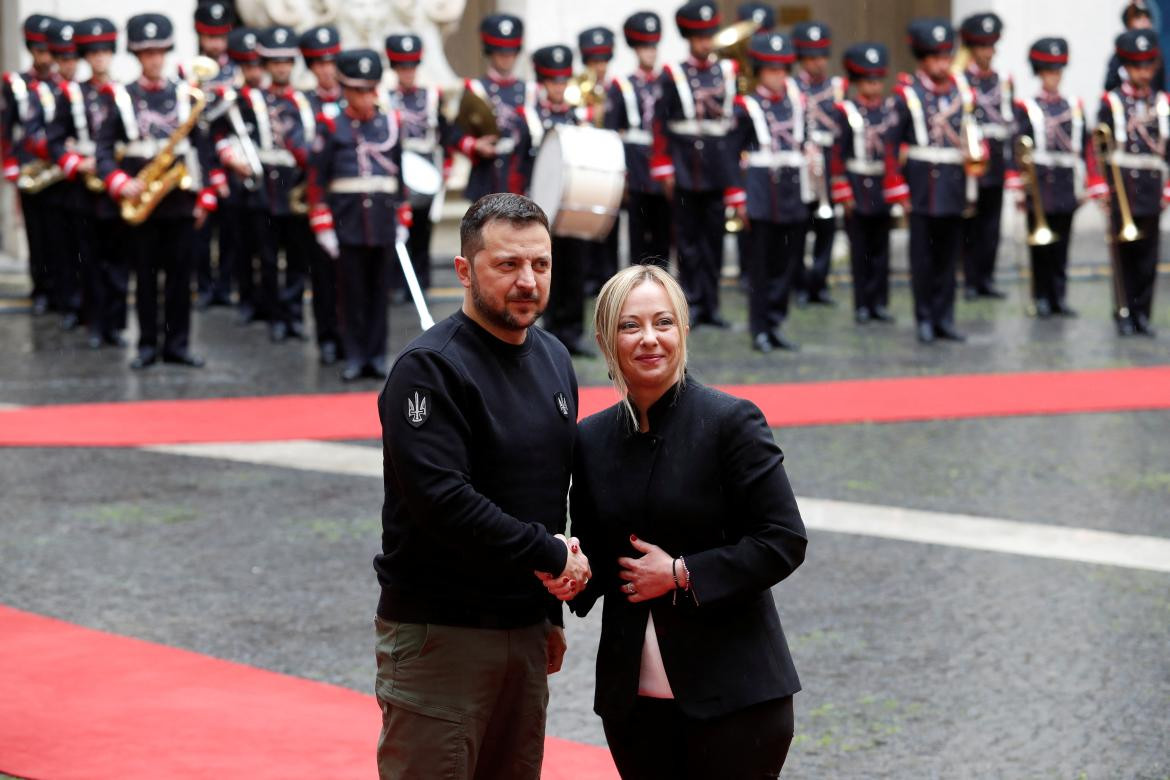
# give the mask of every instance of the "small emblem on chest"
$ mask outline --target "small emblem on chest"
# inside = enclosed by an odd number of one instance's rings
[[[415,388],[407,397],[404,406],[404,413],[407,421],[411,426],[418,428],[429,418],[430,408],[430,392]]]
[[[554,399],[557,409],[563,418],[568,419],[569,417],[569,405],[566,397],[562,392],[558,392],[554,395]]]

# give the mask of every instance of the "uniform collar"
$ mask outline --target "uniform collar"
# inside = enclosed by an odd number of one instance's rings
[[[765,99],[779,102],[786,98],[787,94],[784,92],[773,92],[761,84],[756,87],[757,95]]]
[[[324,102],[336,102],[340,100],[341,96],[341,91],[340,87],[337,87],[332,90],[325,90],[318,87],[316,91],[317,96]]]
[[[486,76],[490,80],[501,86],[507,86],[515,83],[517,79],[514,76],[501,74],[501,73],[493,68],[489,67],[486,72]]]
[[[884,102],[884,96],[880,96],[871,100],[862,97],[861,95],[857,94],[854,98],[854,102],[861,106],[868,108],[877,108]]]
[[[541,107],[551,112],[559,114],[565,114],[570,112],[573,107],[569,102],[562,102],[558,104],[553,104],[546,95],[542,94],[539,101]]]
[[[924,70],[919,69],[916,75],[919,82],[929,91],[938,94],[946,94],[950,92],[955,82],[953,76],[948,76],[947,80],[940,85],[927,75]]]
[[[635,75],[648,82],[658,79],[659,71],[653,68],[647,70],[639,66],[635,71]]]
[[[807,71],[802,68],[798,71],[797,76],[803,84],[812,87],[819,86],[829,81],[829,77],[825,77],[814,81]]]
[[[1130,82],[1123,82],[1121,86],[1122,93],[1128,97],[1139,98],[1147,98],[1151,96],[1152,92],[1151,88],[1148,87],[1140,91],[1134,87]]]
[[[350,118],[362,122],[370,121],[377,116],[378,111],[376,105],[369,115],[360,115],[354,110],[352,106],[347,104],[343,112]]]
[[[164,78],[157,80],[149,80],[144,76],[140,76],[137,82],[139,86],[149,92],[157,92],[162,90],[167,84],[167,80]]]
[[[1036,98],[1041,102],[1052,103],[1060,102],[1063,98],[1059,92],[1051,92],[1041,89]]]
[[[713,55],[701,60],[697,58],[692,54],[688,54],[687,58],[685,62],[699,69],[705,69],[710,67],[716,63],[717,61]]]
[[[970,76],[980,78],[988,78],[996,75],[996,71],[990,68],[986,70],[982,69],[976,64],[973,62],[967,66],[966,73]]]

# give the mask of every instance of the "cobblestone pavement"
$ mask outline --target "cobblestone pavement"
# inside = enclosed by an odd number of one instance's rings
[[[813,533],[807,564],[774,591],[805,689],[797,698],[797,734],[785,778],[1169,778],[1170,767],[1170,575],[827,533]],[[371,690],[373,666],[371,618],[377,592],[370,561],[379,546],[381,484],[372,479],[126,450],[0,448],[0,602],[86,625],[361,690]],[[778,429],[795,491],[808,496],[1170,537],[1170,412],[1135,413]],[[696,330],[692,344],[692,368],[704,381],[744,383],[923,374],[1099,368],[1167,363],[1170,352],[1169,288],[1164,277],[1156,310],[1161,340],[1117,340],[1108,322],[1108,287],[1100,280],[1075,283],[1071,297],[1083,316],[1074,321],[1029,321],[1014,302],[959,304],[959,323],[973,335],[968,345],[921,348],[911,338],[906,288],[895,288],[896,326],[856,328],[844,308],[795,310],[789,331],[806,347],[796,355],[755,356],[743,331]],[[125,370],[126,353],[85,351],[77,334],[61,334],[53,320],[0,313],[0,404],[346,391],[332,371],[317,367],[311,345],[270,345],[261,327],[239,328],[225,309],[197,316],[196,342],[212,364],[197,374],[167,367],[138,376]],[[548,730],[554,735],[604,745],[591,705],[598,613],[583,621],[568,617],[571,651],[565,670],[554,678]],[[392,347],[401,346],[417,331],[409,306],[394,308]],[[576,362],[582,384],[603,384],[605,369],[597,359]],[[732,288],[725,292],[727,315],[743,323],[743,297]],[[435,307],[440,316],[455,306],[449,300]]]

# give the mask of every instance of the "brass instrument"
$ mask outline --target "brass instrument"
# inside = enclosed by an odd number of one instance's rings
[[[306,215],[309,211],[309,205],[307,199],[307,181],[303,181],[289,189],[289,207],[292,214],[299,215]]]
[[[170,136],[161,150],[134,178],[144,186],[141,194],[133,198],[126,197],[121,200],[120,213],[124,221],[132,225],[138,225],[145,221],[164,198],[175,188],[186,189],[191,186],[191,179],[185,163],[176,160],[175,148],[179,142],[186,138],[195,127],[206,104],[206,95],[198,88],[193,86],[189,89],[193,102],[188,118]]]
[[[759,23],[749,19],[729,26],[717,32],[714,38],[715,53],[721,58],[732,59],[738,63],[737,90],[739,95],[749,94],[755,88],[755,80],[748,53],[748,41],[759,29]]]
[[[1051,229],[1047,222],[1043,206],[1041,192],[1033,157],[1034,147],[1033,140],[1025,136],[1021,136],[1016,143],[1016,154],[1023,173],[1027,179],[1032,200],[1033,216],[1035,227],[1028,235],[1027,242],[1029,246],[1048,246],[1056,243],[1059,237]]]
[[[966,175],[976,178],[983,176],[988,166],[988,161],[982,138],[978,132],[977,121],[972,107],[964,106],[960,129],[964,167]]]
[[[58,166],[48,161],[38,159],[21,166],[16,185],[20,191],[30,194],[36,194],[53,185],[65,179],[64,171]]]
[[[1122,224],[1117,234],[1117,240],[1123,243],[1128,243],[1139,240],[1142,236],[1133,220],[1128,195],[1123,182],[1120,167],[1113,158],[1116,147],[1111,129],[1106,125],[1102,124],[1095,129],[1093,135],[1094,141],[1099,147],[1098,157],[1102,175],[1108,180],[1109,174],[1105,168],[1107,159],[1112,176]]]
[[[593,125],[600,128],[604,122],[604,111],[606,99],[604,86],[599,82],[593,70],[587,68],[583,72],[573,77],[566,89],[564,98],[566,102],[573,106],[591,108],[593,113],[592,120]]]
[[[97,194],[104,192],[106,189],[105,183],[101,177],[95,173],[92,172],[84,174],[83,179],[86,189],[90,192]]]
[[[961,74],[966,70],[972,59],[970,48],[963,44],[952,60],[951,71],[954,74]]]
[[[464,89],[455,121],[456,125],[465,132],[475,137],[492,136],[500,136],[500,130],[492,107],[472,89]]]

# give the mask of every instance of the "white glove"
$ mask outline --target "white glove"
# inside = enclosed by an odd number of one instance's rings
[[[406,244],[409,236],[409,228],[401,224],[397,224],[396,233],[396,242]]]
[[[339,258],[339,241],[335,230],[331,229],[316,232],[316,239],[318,243],[329,257],[335,260]]]

